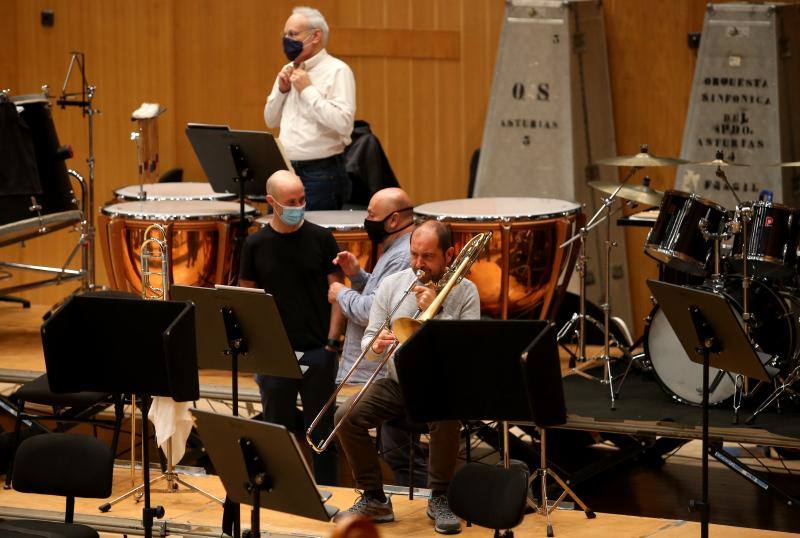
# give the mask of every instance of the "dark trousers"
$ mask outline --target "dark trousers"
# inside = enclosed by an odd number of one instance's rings
[[[382,489],[383,484],[378,456],[369,433],[370,428],[376,428],[387,421],[405,416],[406,412],[399,384],[391,379],[385,378],[377,381],[369,388],[344,421],[344,411],[351,406],[353,397],[343,406],[337,409],[335,421],[341,423],[338,435],[341,446],[350,465],[358,488],[364,490],[373,490]],[[455,421],[429,422],[430,435],[428,473],[428,487],[434,490],[446,490],[454,474],[459,446],[459,423]]]
[[[300,380],[261,375],[256,375],[256,380],[260,388],[264,421],[282,425],[294,433],[301,433],[305,439],[305,431],[317,415],[334,390],[338,363],[336,354],[321,348],[305,352],[299,362],[301,366],[309,367]],[[323,485],[338,485],[337,454],[334,442],[323,454],[313,454],[314,477],[317,483]],[[313,433],[312,438],[318,443],[330,434],[333,428],[333,409],[329,409]],[[299,429],[296,421],[297,409],[296,403],[298,391],[302,401],[302,409],[303,425]]]
[[[351,190],[351,183],[345,168],[344,155],[340,154],[329,158],[306,161],[292,161],[292,165],[304,185],[306,198],[306,210],[310,211],[323,210],[336,210],[341,209],[343,204],[349,201]]]

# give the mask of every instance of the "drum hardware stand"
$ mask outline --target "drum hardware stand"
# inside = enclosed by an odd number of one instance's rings
[[[600,359],[604,361],[604,371],[602,379],[587,373],[582,368],[572,367],[571,372],[588,379],[608,385],[611,410],[615,409],[616,394],[614,390],[610,351],[610,306],[611,255],[612,249],[618,244],[611,240],[611,228],[612,206],[617,199],[617,195],[622,188],[642,167],[633,166],[614,192],[607,197],[602,198],[602,205],[587,223],[577,238],[572,238],[560,246],[563,247],[575,240],[579,239],[583,242],[580,257],[585,264],[585,240],[586,232],[604,220],[606,221],[604,270],[605,301],[601,306],[604,312],[604,344],[603,353]],[[579,341],[581,358],[585,358],[585,265],[583,270],[578,270],[581,281],[580,311],[580,330]],[[602,213],[606,214],[601,218]],[[617,344],[622,348],[621,344]]]
[[[87,273],[83,287],[90,290],[96,288],[95,257],[95,248],[94,205],[95,165],[93,135],[94,114],[99,114],[100,110],[93,108],[93,99],[96,87],[87,83],[85,71],[85,60],[84,53],[73,51],[68,69],[62,87],[60,97],[56,99],[56,104],[63,109],[69,106],[76,106],[81,108],[82,116],[87,117],[88,131],[88,155],[87,162],[89,172],[85,190],[86,201],[85,205],[87,209],[84,216],[85,220],[85,232],[86,236],[82,256],[84,267]],[[81,77],[81,92],[67,92],[67,87],[73,68],[77,64]]]

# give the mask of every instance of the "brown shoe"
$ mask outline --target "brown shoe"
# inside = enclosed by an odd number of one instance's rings
[[[387,497],[385,503],[362,494],[357,500],[355,504],[346,511],[341,511],[334,516],[333,521],[337,522],[342,519],[351,515],[360,515],[365,517],[376,523],[385,523],[394,521],[394,514],[390,498]]]

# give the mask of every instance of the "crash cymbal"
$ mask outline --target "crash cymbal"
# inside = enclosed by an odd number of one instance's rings
[[[618,197],[628,200],[649,205],[657,206],[661,204],[664,194],[663,192],[651,188],[646,184],[642,185],[624,185],[617,194]],[[618,183],[595,181],[589,183],[589,186],[595,189],[608,194],[613,194],[619,186]]]
[[[598,160],[596,164],[620,167],[648,167],[677,166],[688,162],[684,160],[668,157],[659,157],[649,154],[648,145],[642,145],[638,154],[631,156],[619,156]]]

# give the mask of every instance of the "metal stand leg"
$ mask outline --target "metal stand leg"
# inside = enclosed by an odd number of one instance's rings
[[[587,518],[592,519],[597,516],[574,492],[558,474],[548,468],[546,456],[546,428],[538,428],[540,433],[540,466],[536,473],[531,475],[531,482],[538,476],[540,478],[541,496],[539,505],[531,503],[534,509],[546,518],[547,532],[547,537],[554,537],[554,532],[551,520],[551,513],[563,502],[566,497],[570,497],[584,512]],[[564,490],[556,501],[550,504],[547,498],[547,477],[549,474],[559,485]]]

